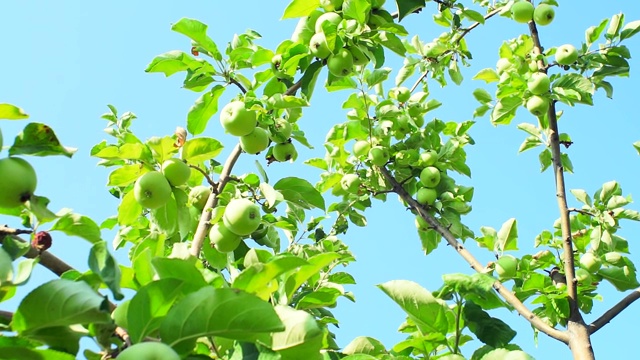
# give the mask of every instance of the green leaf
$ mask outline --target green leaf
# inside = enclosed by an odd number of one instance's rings
[[[136,222],[138,218],[142,213],[143,209],[141,205],[136,201],[133,190],[125,194],[118,209],[118,223],[125,226],[130,225]]]
[[[288,177],[280,179],[274,186],[274,189],[278,190],[283,196],[285,200],[307,209],[314,207],[325,210],[325,201],[320,192],[313,187],[307,180],[295,177]]]
[[[192,350],[197,339],[204,336],[219,336],[233,339],[246,340],[254,339],[263,333],[283,331],[285,327],[271,304],[262,300],[255,296],[236,289],[224,288],[217,289],[209,286],[188,295],[173,307],[162,322],[160,328],[160,335],[163,341],[181,353],[185,353]]]
[[[108,186],[126,186],[134,182],[144,173],[148,171],[147,169],[143,167],[138,164],[126,164],[116,169],[109,174]]]
[[[33,195],[25,204],[25,206],[37,219],[41,224],[55,220],[58,216],[49,210],[47,207],[50,202],[48,198],[40,196]]]
[[[222,56],[215,43],[206,33],[208,26],[200,21],[186,18],[182,18],[175,24],[171,28],[172,30],[182,34],[192,39],[193,40],[204,49],[209,52],[212,57],[218,61],[222,60]]]
[[[501,347],[507,345],[514,338],[517,333],[504,322],[500,319],[491,317],[490,315],[477,305],[472,302],[465,302],[463,310],[463,317],[468,328],[476,335],[479,340],[488,345],[495,347]]]
[[[623,266],[614,266],[600,269],[597,274],[601,276],[615,287],[619,291],[624,291],[634,289],[640,286],[636,277],[636,270],[632,262],[628,258],[623,258],[626,264]]]
[[[550,150],[548,149],[544,149],[539,155],[539,161],[541,165],[541,172],[543,172],[552,165],[552,155]]]
[[[309,15],[312,11],[317,9],[320,5],[320,0],[292,0],[287,7],[284,12],[282,19],[303,17]]]
[[[161,163],[168,159],[173,157],[173,155],[177,153],[178,149],[173,145],[175,145],[175,141],[172,137],[168,136],[161,137],[153,136],[146,141],[147,146],[152,150],[153,157],[157,162]]]
[[[592,201],[590,197],[585,190],[579,189],[571,189],[570,191],[574,196],[577,200],[586,205],[591,206],[592,206]]]
[[[306,96],[307,101],[311,99],[317,80],[323,66],[321,61],[315,61],[306,69],[301,79],[301,93]]]
[[[158,276],[162,279],[178,279],[193,287],[193,291],[198,290],[207,285],[207,284],[201,272],[196,267],[196,263],[195,258],[184,259],[174,258],[157,257],[152,259],[152,264]]]
[[[187,118],[187,129],[191,134],[196,135],[200,134],[205,131],[207,124],[210,119],[218,110],[218,100],[226,88],[220,85],[216,85],[208,92],[204,93],[196,100],[194,104],[189,110]]]
[[[371,9],[371,4],[370,0],[345,0],[342,7],[343,17],[346,19],[354,19],[360,24],[365,24]]]
[[[490,96],[489,92],[484,89],[480,88],[478,88],[473,91],[473,95],[476,100],[483,104],[491,102],[493,100],[491,94]]]
[[[265,300],[266,300],[273,291],[269,289],[268,284],[281,274],[308,264],[305,260],[298,257],[287,255],[280,255],[271,259],[265,263],[256,263],[246,268],[233,280],[232,287],[243,290],[249,293],[255,294]]]
[[[109,307],[107,299],[101,296],[86,283],[62,279],[56,279],[41,285],[25,296],[14,315],[12,325],[12,329],[20,334],[26,334],[41,329],[50,327],[92,323],[106,323],[111,321]]]
[[[519,96],[510,96],[500,99],[499,101],[493,109],[491,116],[491,120],[492,124],[497,125],[508,125],[515,116],[515,112],[522,104],[522,98]]]
[[[120,290],[120,281],[122,277],[120,273],[120,268],[114,257],[109,252],[106,242],[102,241],[94,244],[89,253],[89,269],[99,276],[102,280],[109,288],[113,294],[113,297],[117,300],[122,300],[124,296]]]
[[[471,79],[476,80],[482,80],[488,83],[496,82],[500,80],[499,76],[493,68],[486,68],[481,70]]]
[[[157,56],[150,63],[145,70],[145,72],[162,72],[168,77],[178,72],[190,70],[191,69],[202,65],[193,58],[193,57],[181,51],[174,50]]]
[[[620,34],[620,39],[623,40],[631,37],[640,32],[640,20],[636,20],[628,23],[624,26]]]
[[[168,238],[175,234],[178,230],[178,212],[176,200],[172,197],[171,197],[164,206],[154,209],[150,210],[150,215],[149,219],[152,223],[156,225],[158,232],[165,234]]]
[[[0,248],[0,287],[7,284],[11,284],[13,277],[13,272],[12,259],[10,255],[4,249]]]
[[[448,315],[451,311],[445,302],[434,297],[430,292],[414,282],[403,280],[393,280],[377,286],[399,305],[420,330],[423,334],[432,333],[443,334],[445,337],[449,328]]]
[[[342,290],[335,287],[322,287],[311,292],[306,294],[300,299],[296,305],[296,309],[315,309],[327,307],[335,307],[337,300],[340,296],[345,294]]]
[[[449,76],[456,85],[460,85],[462,83],[463,79],[462,75],[460,71],[456,61],[452,61],[449,66],[448,71]]]
[[[40,350],[42,349],[30,349],[25,347],[11,346],[6,347],[2,347],[2,352],[0,355],[0,359],[5,359],[9,360],[18,359],[26,359],[49,360],[75,360],[76,356],[65,352],[48,349]]]
[[[374,39],[378,41],[382,45],[390,50],[403,57],[405,56],[406,50],[402,41],[398,36],[392,33],[384,32],[380,32],[375,35]]]
[[[543,144],[543,143],[538,137],[532,136],[528,136],[523,142],[520,146],[518,150],[519,153],[534,148]]]
[[[347,355],[364,354],[375,356],[377,355],[386,354],[387,352],[383,343],[376,339],[371,337],[358,336],[343,348],[342,353]]]
[[[518,250],[517,245],[517,240],[518,236],[517,229],[517,224],[516,219],[512,218],[504,223],[500,229],[497,234],[497,241],[495,245],[494,251],[502,252],[508,250]]]
[[[29,123],[15,139],[14,143],[9,150],[9,155],[28,155],[41,156],[62,155],[71,158],[78,149],[64,147],[60,143],[53,130],[47,125],[39,123]]]
[[[320,273],[321,270],[336,260],[340,258],[340,254],[333,252],[328,252],[322,253],[313,256],[308,259],[308,264],[302,266],[288,278],[285,287],[288,297],[292,297],[294,293],[298,290],[300,286],[310,278]]]
[[[391,68],[383,68],[381,69],[376,69],[366,76],[365,81],[368,87],[371,88],[380,83],[381,83],[387,79],[392,70]]]
[[[24,110],[16,106],[9,104],[4,103],[0,103],[0,119],[17,120],[27,119],[29,116]]]
[[[96,243],[101,241],[101,231],[98,225],[90,218],[83,215],[72,213],[68,213],[61,216],[54,224],[49,231],[60,231],[70,236],[78,236],[92,243]]]
[[[425,7],[425,0],[396,0],[398,8],[398,21],[400,21],[410,14],[419,9]]]
[[[320,360],[324,358],[320,353],[320,350],[323,346],[323,331],[317,323],[313,316],[305,311],[293,309],[287,306],[277,305],[274,309],[284,325],[284,331],[274,332],[271,337],[271,349],[279,353],[282,359],[301,359]]]
[[[39,263],[39,257],[34,259],[27,259],[23,260],[18,264],[16,272],[12,283],[17,286],[25,284],[29,279],[35,266]]]
[[[503,307],[507,307],[506,303],[497,295],[493,287],[496,281],[492,276],[480,273],[476,273],[472,275],[460,274],[447,274],[443,275],[443,280],[445,287],[440,291],[445,291],[449,288],[459,294],[466,299],[469,300],[485,309],[493,309]],[[437,296],[442,298],[442,295]]]
[[[478,23],[483,24],[485,23],[485,19],[483,15],[480,13],[476,11],[468,9],[464,9],[461,13],[463,17],[465,17],[469,19]]]

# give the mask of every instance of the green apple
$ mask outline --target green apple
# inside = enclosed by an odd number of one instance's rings
[[[535,360],[535,359],[523,351],[521,350],[512,350],[514,351],[509,351],[505,356],[500,358],[500,359],[505,360]]]
[[[445,46],[436,42],[432,42],[424,45],[423,50],[424,55],[428,58],[436,58],[447,50]]]
[[[311,53],[317,58],[321,59],[325,59],[331,55],[331,50],[329,47],[325,34],[322,32],[318,32],[313,35],[310,40],[310,45],[309,43]]]
[[[533,19],[534,9],[534,5],[528,1],[523,0],[517,2],[512,5],[511,10],[511,15],[514,20],[520,23],[527,23]]]
[[[287,78],[287,74],[283,71],[282,72],[283,59],[281,54],[277,54],[272,57],[271,62],[271,68],[275,76],[280,79]]]
[[[205,206],[208,199],[212,192],[211,188],[209,186],[199,185],[192,188],[188,196],[189,203],[193,206],[201,212]]]
[[[191,173],[191,169],[184,161],[175,158],[171,158],[163,162],[161,169],[162,173],[170,184],[173,186],[180,186],[186,183],[190,177]]]
[[[239,142],[241,147],[246,153],[251,154],[257,154],[268,148],[269,144],[269,135],[268,131],[260,127],[256,127],[252,132],[239,138]]]
[[[34,193],[37,183],[37,179],[35,171],[31,165],[24,159],[16,157],[9,157],[0,160],[0,207],[7,208],[11,208],[19,206],[30,198]]]
[[[211,245],[215,247],[219,252],[224,253],[230,252],[235,250],[239,245],[241,241],[241,236],[237,235],[227,228],[224,222],[219,222],[212,226],[209,232],[209,237]]]
[[[590,273],[595,273],[600,269],[602,264],[600,259],[594,254],[590,252],[586,253],[580,257],[579,262],[580,266],[586,270]]]
[[[416,201],[421,204],[424,205],[433,205],[435,202],[437,198],[438,194],[436,190],[431,188],[421,188],[417,191],[416,196]]]
[[[497,61],[496,66],[496,70],[499,76],[503,74],[509,69],[513,66],[509,59],[507,58],[501,58]]]
[[[420,176],[420,181],[425,187],[434,188],[439,184],[441,179],[441,175],[439,169],[433,166],[427,166],[421,171]]]
[[[280,162],[284,162],[293,159],[294,161],[297,156],[297,152],[294,145],[289,142],[281,143],[274,146],[272,150],[272,154],[275,159]]]
[[[317,21],[319,18],[321,16],[325,13],[320,10],[314,10],[308,16],[304,18],[306,25],[307,28],[315,33],[315,28]]]
[[[378,166],[384,166],[389,160],[390,156],[387,148],[380,146],[374,146],[369,150],[368,157],[372,164]]]
[[[405,87],[398,87],[392,90],[392,91],[396,98],[398,102],[403,103],[409,100],[409,99],[411,95],[410,89],[409,89]]]
[[[134,196],[138,203],[145,208],[152,209],[158,208],[166,204],[170,198],[172,190],[168,181],[162,173],[157,171],[151,171],[144,174],[138,178],[134,185]]]
[[[287,120],[283,118],[279,118],[275,120],[274,125],[270,129],[269,136],[272,141],[276,143],[285,143],[291,136],[292,132],[292,128],[291,123]]]
[[[338,51],[337,53],[329,57],[327,61],[327,66],[330,73],[337,77],[341,77],[346,76],[352,73],[354,64],[354,60],[353,57],[349,51],[343,48]]]
[[[575,276],[578,282],[583,284],[584,285],[589,285],[592,283],[592,279],[590,273],[590,272],[585,269],[581,268],[578,268],[575,273]]]
[[[332,26],[337,27],[340,22],[342,21],[342,17],[338,14],[334,12],[327,12],[319,16],[315,24],[315,31],[316,33],[323,32],[323,30],[322,25],[326,22],[330,23]]]
[[[247,199],[241,198],[243,199],[232,199],[226,207],[223,218],[224,225],[232,232],[240,236],[245,236],[250,234],[257,229],[261,222],[260,208],[258,205]]]
[[[518,260],[514,257],[510,255],[504,255],[497,260],[495,267],[496,272],[500,278],[511,278],[515,276],[517,271]]]
[[[353,60],[354,65],[358,66],[362,66],[366,65],[369,61],[369,59],[359,47],[355,46],[351,46],[346,49],[352,54]]]
[[[550,80],[547,74],[540,72],[534,72],[531,76],[527,84],[529,90],[532,94],[536,95],[540,95],[549,91],[550,84]]]
[[[565,44],[560,46],[556,50],[555,59],[558,64],[566,66],[573,64],[577,60],[579,55],[577,49],[573,45],[569,44]]]
[[[356,157],[361,158],[365,157],[364,156],[368,155],[370,148],[371,150],[371,145],[369,141],[363,140],[360,140],[356,141],[353,147],[353,153]]]
[[[436,151],[432,150],[428,150],[426,151],[421,153],[419,159],[419,161],[420,165],[425,166],[430,166],[434,165],[437,161],[438,159],[438,155]]]
[[[345,0],[320,0],[320,6],[326,11],[332,11],[339,10],[342,8],[343,2]]]
[[[159,342],[141,342],[127,348],[116,356],[118,360],[180,360],[181,358],[169,345]]]
[[[537,95],[535,95],[528,99],[526,103],[526,107],[530,112],[532,114],[537,117],[540,117],[545,115],[549,107],[549,103],[548,99]]]
[[[610,264],[615,265],[621,265],[622,257],[622,255],[618,252],[609,252],[604,255],[604,257],[605,261]]]
[[[257,116],[256,112],[245,108],[245,104],[243,101],[235,100],[224,106],[220,114],[220,120],[223,127],[227,133],[236,136],[241,136],[249,134],[255,129],[257,122]]]
[[[550,5],[546,4],[539,4],[535,9],[533,14],[533,18],[536,24],[543,26],[549,25],[553,21],[555,16],[555,12],[554,8]]]
[[[342,178],[340,183],[343,190],[344,190],[349,193],[356,194],[358,193],[361,182],[360,178],[355,174],[345,174]]]

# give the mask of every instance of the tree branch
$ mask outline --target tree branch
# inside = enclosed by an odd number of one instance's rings
[[[383,175],[392,185],[394,191],[436,231],[443,236],[450,246],[456,250],[460,256],[471,265],[473,269],[480,273],[485,273],[486,269],[456,238],[448,229],[440,224],[438,220],[424,210],[424,208],[414,199],[409,194],[388,171],[385,167],[381,167],[380,170]],[[518,313],[531,323],[531,325],[541,332],[555,339],[567,344],[569,340],[569,336],[566,332],[553,328],[543,321],[532,312],[510,291],[499,281],[497,279],[492,286],[505,300],[508,303],[515,308]]]
[[[60,276],[65,272],[73,269],[72,267],[48,251],[39,251],[33,247],[30,247],[29,251],[23,257],[34,259],[39,257],[39,264],[43,266],[58,276]],[[16,241],[23,243],[30,243],[17,236],[17,234],[27,234],[31,233],[31,230],[26,230],[14,229],[4,226],[0,226],[0,244],[4,241],[5,236],[9,236]]]
[[[11,322],[13,317],[13,313],[8,311],[0,310],[0,317],[3,318],[7,319],[10,323]]]
[[[610,322],[614,318],[630,305],[637,300],[640,299],[640,287],[628,295],[598,318],[590,324],[588,326],[589,334],[593,334]]]

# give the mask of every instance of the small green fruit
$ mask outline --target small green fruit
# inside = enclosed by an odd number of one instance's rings
[[[238,247],[240,243],[242,238],[238,235],[234,233],[225,226],[223,222],[219,222],[211,227],[209,234],[210,243],[220,252],[225,253],[233,251]]]
[[[368,155],[369,151],[371,148],[371,146],[369,142],[365,140],[358,140],[360,141],[356,141],[353,147],[353,153],[356,157],[361,158],[367,155]]]
[[[403,103],[409,100],[409,99],[411,95],[410,89],[409,89],[405,87],[398,87],[393,90],[393,91],[398,102]]]
[[[550,24],[554,20],[555,16],[555,12],[554,8],[550,5],[546,4],[540,4],[534,9],[533,19],[537,25],[545,26]]]
[[[200,185],[192,188],[190,192],[188,197],[189,203],[201,212],[205,206],[208,199],[212,192],[211,188],[207,186]]]
[[[223,218],[224,225],[232,232],[240,236],[245,236],[250,234],[257,229],[261,222],[260,207],[248,199],[234,199],[230,201],[225,210]]]
[[[323,32],[323,30],[322,25],[326,22],[330,23],[333,26],[338,26],[342,20],[342,17],[338,14],[334,12],[327,12],[319,16],[315,24],[315,31],[316,33]]]
[[[173,186],[181,186],[187,182],[191,174],[191,169],[184,161],[174,158],[167,160],[163,162],[162,167],[162,172],[165,177],[169,183]]]
[[[502,75],[504,73],[513,66],[508,58],[501,58],[497,61],[496,66],[496,71],[498,75]]]
[[[330,73],[337,77],[343,77],[348,75],[352,73],[354,64],[353,56],[348,50],[344,49],[340,49],[336,54],[329,57],[327,61],[327,66]]]
[[[272,150],[272,154],[275,159],[280,162],[284,162],[293,159],[294,161],[297,156],[297,152],[294,145],[289,142],[285,143],[281,143],[274,146]]]
[[[315,32],[315,25],[320,16],[321,16],[325,13],[319,10],[315,10],[305,18],[304,17],[306,25],[307,29],[308,29]]]
[[[579,283],[581,283],[584,285],[589,285],[592,283],[592,279],[590,273],[586,269],[580,268],[576,270],[575,275],[575,276]]]
[[[558,64],[566,66],[570,65],[576,62],[579,56],[577,49],[573,45],[569,44],[559,46],[556,50],[555,59]]]
[[[431,188],[420,188],[417,192],[416,197],[416,201],[421,204],[424,205],[433,205],[435,202],[437,198],[438,194],[436,190]]]
[[[529,90],[532,94],[536,95],[540,95],[549,91],[550,84],[550,80],[547,74],[540,72],[536,72],[532,74],[532,75],[527,84]]]
[[[588,252],[581,256],[579,260],[580,266],[586,270],[590,273],[595,273],[600,269],[602,264],[600,259],[594,254],[590,252]]]
[[[435,188],[439,184],[441,179],[441,175],[439,169],[432,166],[428,166],[423,169],[420,174],[420,182],[426,187],[431,188]]]
[[[142,207],[150,209],[155,209],[165,205],[171,197],[171,186],[163,174],[157,171],[150,171],[139,177],[134,185],[134,196],[137,201]]]
[[[227,133],[236,136],[242,136],[251,133],[256,126],[257,122],[257,117],[256,112],[245,108],[245,104],[243,101],[235,100],[224,106],[220,114],[220,120],[223,127]]]
[[[511,12],[512,18],[516,21],[520,23],[527,23],[533,19],[534,9],[534,5],[531,3],[525,0],[514,3],[511,8]]]
[[[428,150],[426,151],[421,153],[419,158],[420,164],[421,165],[426,167],[427,166],[431,166],[435,164],[437,162],[438,158],[438,153],[433,150]]]
[[[331,55],[331,50],[327,42],[325,34],[321,32],[318,32],[311,37],[309,47],[310,45],[310,50],[313,55],[317,58],[321,59],[325,59]]]
[[[389,160],[390,155],[386,147],[378,146],[373,146],[369,152],[368,157],[372,164],[376,166],[384,166]]]
[[[354,65],[358,66],[362,66],[366,65],[369,61],[369,59],[364,53],[361,49],[356,46],[352,46],[346,49],[352,54],[353,60]]]
[[[269,133],[264,129],[260,127],[256,127],[252,132],[239,138],[239,142],[241,147],[246,153],[251,154],[257,154],[268,148],[269,144]]]
[[[127,348],[125,350],[118,354],[117,359],[120,360],[180,360],[181,358],[169,345],[158,342],[141,342]]]
[[[286,78],[288,77],[286,73],[282,70],[283,63],[283,59],[281,54],[277,54],[272,57],[271,64],[271,68],[274,73],[275,76],[280,79]]]
[[[609,252],[604,255],[604,257],[605,261],[610,264],[615,265],[621,265],[622,259],[622,255],[618,252]]]
[[[279,118],[275,120],[274,124],[270,130],[269,136],[272,141],[276,143],[285,143],[291,136],[292,132],[292,128],[291,123],[287,120],[283,118]]]
[[[14,157],[0,159],[0,207],[7,208],[11,208],[19,206],[29,199],[34,193],[37,183],[37,179],[35,171],[31,165],[25,159]]]
[[[340,184],[341,184],[342,189],[349,193],[356,194],[358,193],[361,182],[360,178],[355,174],[345,174],[341,180]]]
[[[530,98],[526,103],[526,107],[534,116],[539,117],[543,116],[546,114],[549,107],[549,103],[548,99],[537,95]]]
[[[516,258],[510,255],[505,255],[500,258],[496,263],[495,269],[497,274],[501,278],[511,278],[516,275],[518,262]]]

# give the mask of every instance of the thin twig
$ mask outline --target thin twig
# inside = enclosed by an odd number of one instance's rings
[[[3,318],[7,319],[10,323],[12,321],[13,317],[13,313],[8,311],[0,310],[0,317]]]
[[[590,324],[588,326],[590,335],[596,332],[610,322],[614,318],[630,305],[637,300],[640,299],[640,287],[628,295],[598,318]]]
[[[217,184],[211,178],[207,172],[196,165],[190,165],[188,166],[198,171],[202,174],[203,174],[205,178],[210,185],[215,188],[217,187]]]
[[[570,212],[574,212],[579,213],[584,215],[593,216],[591,217],[596,216],[592,213],[581,209],[573,208],[568,208],[569,213]]]

